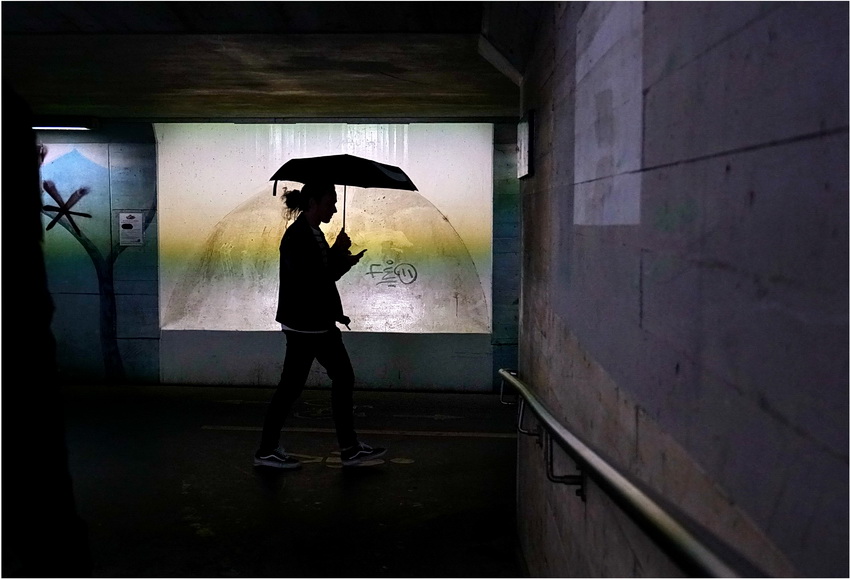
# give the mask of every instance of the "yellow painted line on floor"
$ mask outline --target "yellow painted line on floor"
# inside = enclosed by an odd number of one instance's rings
[[[451,431],[421,431],[399,430],[371,430],[357,429],[358,434],[377,435],[423,437],[445,437],[468,438],[482,438],[515,439],[517,433],[498,433]],[[252,426],[202,426],[202,430],[231,431],[262,431],[262,427]],[[282,432],[299,433],[311,433],[336,434],[335,430],[327,428],[283,428]]]

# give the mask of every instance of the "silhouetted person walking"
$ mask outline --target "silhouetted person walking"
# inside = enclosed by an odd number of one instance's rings
[[[336,210],[337,195],[333,184],[307,183],[299,190],[288,191],[284,195],[288,210],[300,214],[283,235],[280,246],[280,282],[277,318],[286,336],[286,352],[280,382],[267,410],[260,447],[254,458],[254,465],[281,468],[298,468],[301,462],[287,454],[280,446],[280,433],[285,419],[303,390],[313,361],[317,360],[326,370],[332,381],[332,410],[343,466],[353,466],[384,455],[387,449],[371,447],[359,441],[354,428],[354,407],[353,400],[354,372],[337,323],[348,325],[350,320],[345,314],[335,282],[358,262],[365,250],[353,256],[349,250],[352,242],[344,231],[340,232],[333,246],[329,247],[320,228],[320,223],[329,223]]]

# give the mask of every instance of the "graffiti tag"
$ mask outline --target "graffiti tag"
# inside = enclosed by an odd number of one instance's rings
[[[370,264],[369,269],[366,275],[376,281],[376,286],[385,285],[389,287],[395,287],[399,283],[406,285],[411,284],[417,280],[418,273],[414,265],[407,263],[403,263],[395,264],[393,260],[387,260],[382,264]]]

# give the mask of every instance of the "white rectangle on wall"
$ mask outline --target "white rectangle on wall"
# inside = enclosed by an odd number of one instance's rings
[[[642,156],[643,110],[642,56],[643,4],[636,2],[590,3],[579,21],[576,42],[575,146],[574,151],[575,189],[574,223],[578,225],[632,225],[640,223],[641,181],[639,177]]]
[[[279,281],[279,248],[281,237],[294,218],[282,203],[287,189],[301,189],[301,183],[281,181],[275,194],[270,177],[288,159],[347,153],[398,166],[408,174],[419,191],[337,186],[339,212],[322,228],[331,244],[341,229],[343,206],[353,254],[366,249],[365,257],[336,283],[353,332],[444,333],[486,334],[491,333],[493,177],[493,125],[486,123],[352,124],[340,123],[275,125],[271,124],[156,124],[158,168],[158,232],[160,265],[161,325],[164,330],[279,331],[276,315],[279,283],[298,283],[293,280]]]
[[[144,245],[144,213],[133,212],[131,213],[119,213],[119,240],[121,246],[140,246]]]

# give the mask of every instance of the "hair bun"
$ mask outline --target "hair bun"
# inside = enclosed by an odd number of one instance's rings
[[[283,195],[287,208],[294,211],[301,208],[302,204],[303,198],[301,190],[287,190]]]

